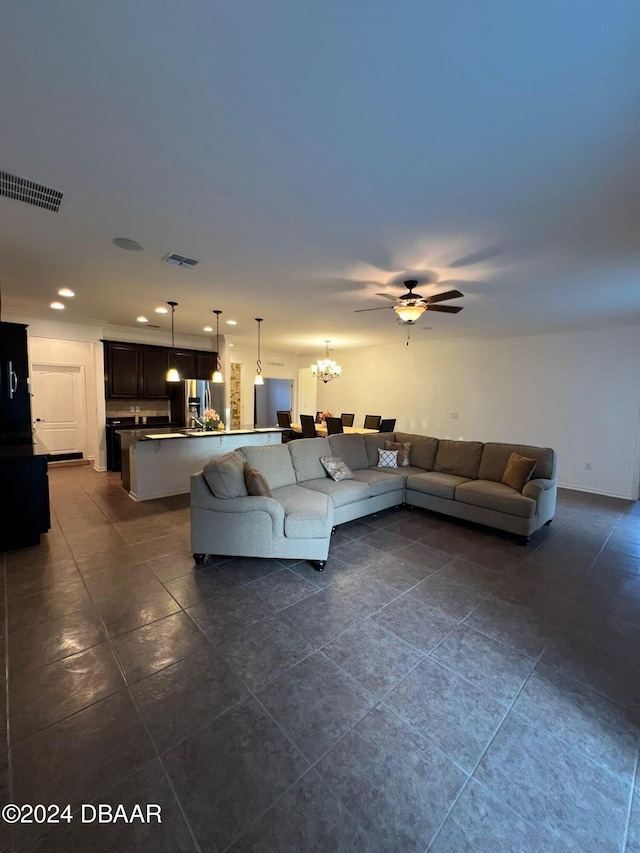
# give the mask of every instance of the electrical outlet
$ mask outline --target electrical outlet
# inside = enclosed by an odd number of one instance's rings
[[[135,406],[130,406],[130,412],[135,412]]]
[[[456,412],[450,412],[449,414],[449,418],[452,419],[457,419],[458,417],[458,413]]]
[[[140,406],[136,406],[135,409],[136,412],[140,412],[141,411],[141,407]]]
[[[592,463],[590,462],[586,462],[584,466],[585,470],[590,471],[592,470]]]

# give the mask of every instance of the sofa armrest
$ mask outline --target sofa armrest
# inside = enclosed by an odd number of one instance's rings
[[[538,500],[543,492],[553,489],[556,485],[557,480],[545,479],[539,478],[526,483],[522,491],[523,496]]]
[[[234,498],[217,498],[211,492],[202,475],[198,473],[191,477],[191,508],[194,508],[223,513],[232,513],[265,512],[271,517],[274,534],[281,535],[284,528],[284,510],[281,504],[273,498],[258,496],[249,496]]]

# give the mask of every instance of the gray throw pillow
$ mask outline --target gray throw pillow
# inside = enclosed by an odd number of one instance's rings
[[[328,457],[324,456],[320,458],[320,462],[327,473],[334,481],[339,481],[349,479],[355,479],[352,471],[340,457]]]
[[[244,477],[244,460],[238,452],[230,452],[219,457],[215,457],[203,467],[203,476],[215,497],[227,499],[247,496],[247,490]]]

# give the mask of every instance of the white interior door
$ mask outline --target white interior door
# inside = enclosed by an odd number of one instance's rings
[[[51,454],[80,452],[87,456],[86,403],[84,365],[32,364],[31,381],[32,411],[36,440],[43,445]]]

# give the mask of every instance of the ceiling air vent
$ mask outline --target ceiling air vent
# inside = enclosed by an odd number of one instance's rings
[[[169,253],[163,260],[170,264],[179,266],[183,268],[188,269],[195,267],[199,262],[196,260],[174,253]]]
[[[55,212],[58,212],[63,195],[63,193],[23,178],[0,171],[0,196],[4,196]]]

